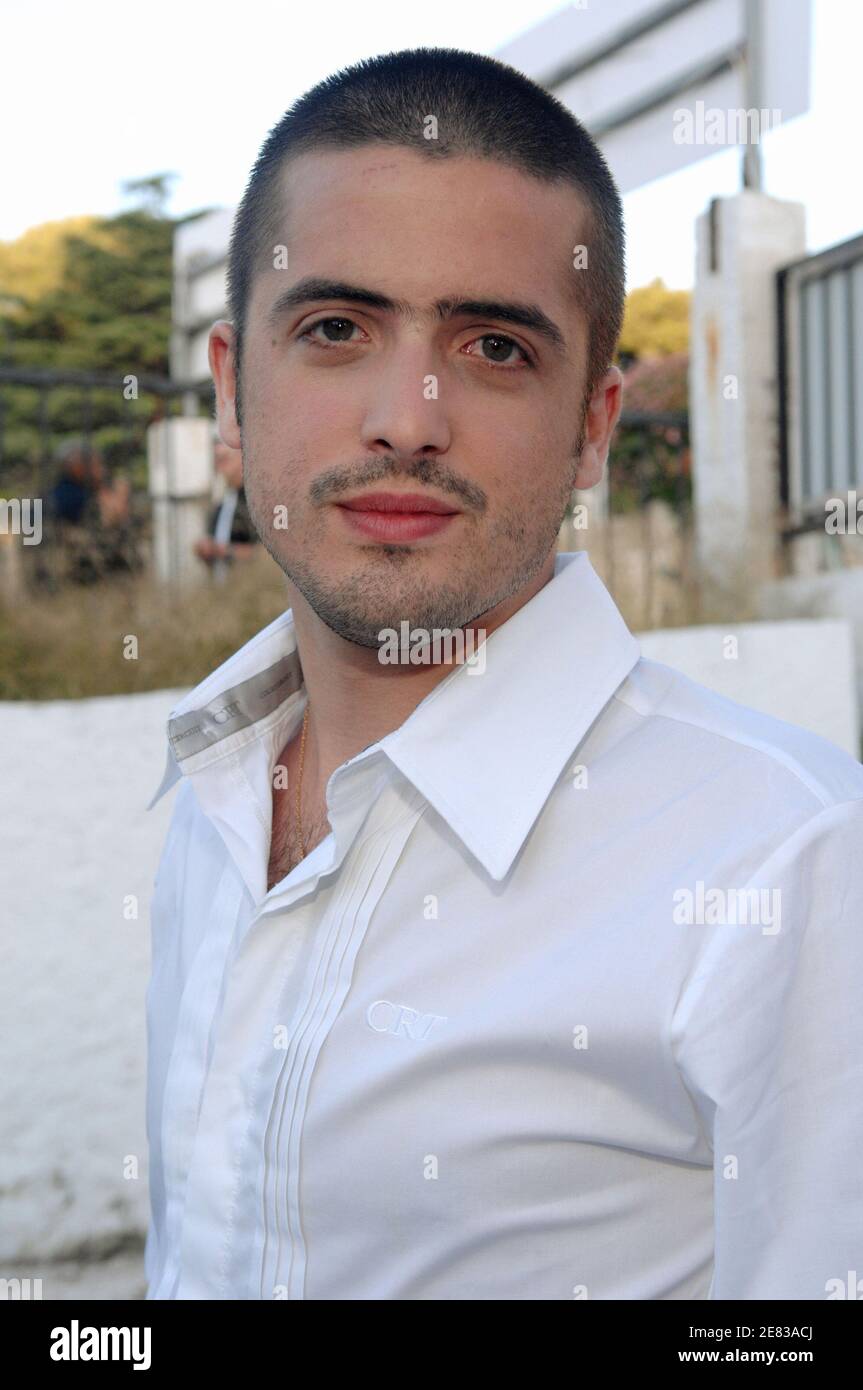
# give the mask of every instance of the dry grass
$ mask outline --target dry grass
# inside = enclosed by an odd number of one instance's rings
[[[67,586],[53,596],[28,596],[15,604],[0,602],[0,698],[8,700],[76,698],[193,686],[288,606],[281,572],[262,547],[252,559],[237,565],[223,585],[206,583],[191,591],[171,592],[148,578],[116,579],[90,587]],[[138,659],[126,659],[124,651],[129,634],[137,638]]]

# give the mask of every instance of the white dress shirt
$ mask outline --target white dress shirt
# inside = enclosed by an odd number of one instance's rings
[[[585,553],[557,554],[554,578],[484,643],[485,668],[456,665],[398,728],[335,770],[325,788],[331,833],[268,893],[272,772],[307,703],[290,610],[268,625],[171,711],[167,773],[153,800],[181,780],[152,898],[152,973],[147,996],[151,1218],[145,1256],[149,1299],[500,1300],[637,1299],[829,1299],[863,1264],[863,767],[828,741],[718,696],[666,666],[645,659]]]

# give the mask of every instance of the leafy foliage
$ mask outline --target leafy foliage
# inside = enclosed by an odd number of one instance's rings
[[[660,277],[645,286],[632,289],[627,296],[619,350],[628,357],[647,358],[686,352],[689,345],[690,292],[685,290],[670,290]]]
[[[165,215],[167,173],[128,183],[124,190],[139,203],[111,218],[77,218],[32,229],[16,242],[0,246],[0,362],[3,366],[109,373],[119,377],[168,376],[171,328],[173,219]],[[162,402],[144,394],[128,400],[122,390],[52,387],[48,393],[31,386],[2,386],[2,485],[6,496],[29,487],[33,472],[44,464],[48,437],[52,445],[67,437],[88,433],[110,467],[122,463],[128,466],[136,485],[145,477],[143,443],[146,425],[162,412]]]

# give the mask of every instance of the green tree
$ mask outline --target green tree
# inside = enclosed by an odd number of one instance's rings
[[[178,223],[191,218],[174,219],[165,214],[170,174],[127,182],[123,189],[137,204],[113,217],[76,219],[32,229],[16,242],[0,246],[0,364],[13,366],[98,371],[119,376],[168,375],[171,317],[173,232]],[[18,465],[25,475],[42,453],[43,408],[54,443],[65,435],[81,433],[85,408],[96,444],[114,461],[125,460],[123,440],[130,415],[139,422],[141,439],[146,418],[153,415],[153,398],[127,401],[116,391],[95,390],[86,402],[75,388],[52,388],[46,407],[32,387],[3,387],[3,474]]]
[[[656,278],[649,284],[632,290],[627,296],[619,348],[620,352],[636,358],[662,356],[684,352],[689,348],[690,291],[672,290],[667,288],[661,278]]]
[[[175,173],[166,172],[158,174],[125,181],[122,186],[123,194],[136,200],[138,206],[155,217],[163,218],[167,217],[167,204],[171,195],[170,184],[178,177]]]

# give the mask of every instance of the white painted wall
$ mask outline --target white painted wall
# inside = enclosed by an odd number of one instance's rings
[[[673,667],[728,698],[807,729],[828,739],[860,759],[860,724],[855,683],[855,659],[852,627],[840,618],[808,621],[760,622],[659,630],[637,634],[643,655]]]
[[[0,707],[6,792],[1,808],[0,927],[0,1016],[3,1020],[3,1065],[0,1069],[0,1275],[43,1278],[42,1298],[70,1297],[70,1290],[109,1286],[100,1296],[129,1298],[143,1295],[143,1240],[147,1218],[147,1158],[145,1120],[145,996],[149,967],[149,898],[173,800],[168,795],[150,813],[144,810],[165,766],[165,719],[182,692],[166,692],[74,701],[4,702]],[[137,920],[123,917],[127,894],[138,898]],[[138,1178],[123,1178],[129,1155],[138,1160]],[[119,1266],[106,1256],[126,1249]]]

